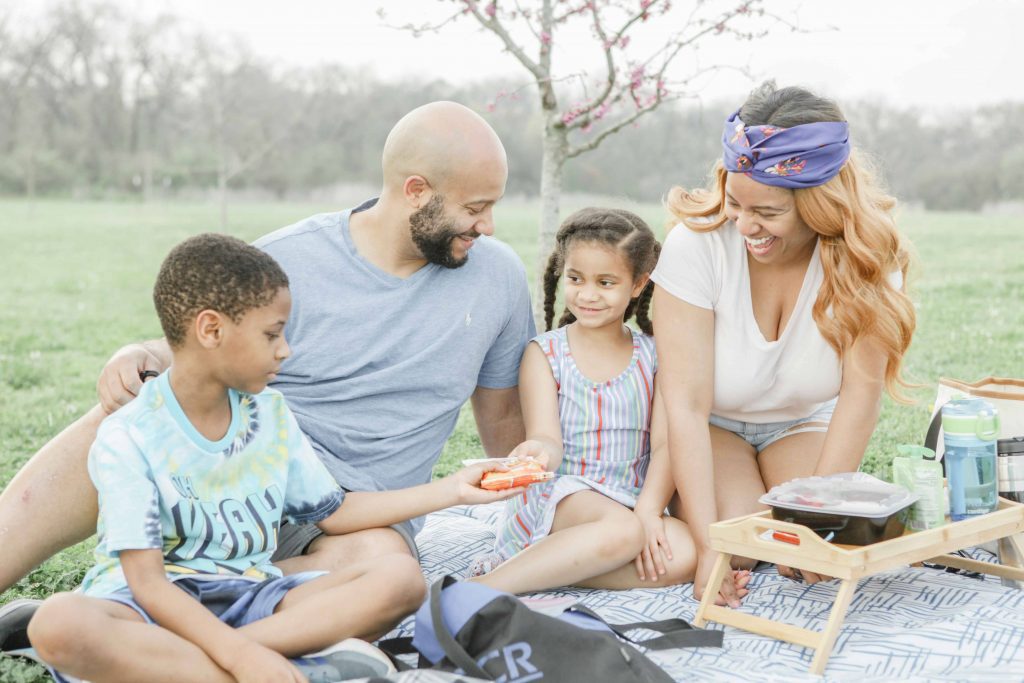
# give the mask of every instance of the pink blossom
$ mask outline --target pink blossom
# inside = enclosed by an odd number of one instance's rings
[[[485,8],[485,13],[488,17],[493,19],[495,16],[497,11],[495,2],[490,2]]]
[[[544,45],[550,45],[552,41],[552,38],[549,32],[543,31],[540,36],[541,43]]]
[[[634,69],[630,75],[630,88],[635,90],[642,85],[644,74],[644,69],[642,66]]]

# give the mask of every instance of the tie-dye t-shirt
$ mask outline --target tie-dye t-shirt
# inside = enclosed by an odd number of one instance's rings
[[[137,398],[104,420],[88,457],[89,474],[99,493],[99,540],[95,553],[97,564],[87,573],[82,590],[91,595],[108,594],[127,586],[118,557],[120,550],[161,548],[168,576],[199,573],[266,578],[282,575],[269,561],[275,549],[282,517],[295,524],[314,523],[325,519],[339,507],[345,495],[313,451],[280,393],[268,388],[258,395],[230,392],[232,419],[224,438],[214,443],[203,437],[188,420],[170,388],[169,371],[144,385]]]

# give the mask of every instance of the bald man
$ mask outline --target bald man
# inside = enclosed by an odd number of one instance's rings
[[[465,401],[471,400],[480,437],[487,455],[505,455],[524,438],[517,389],[519,359],[526,344],[535,333],[523,264],[509,247],[493,239],[492,207],[503,196],[507,174],[506,156],[498,136],[480,116],[455,102],[435,102],[411,111],[390,132],[382,155],[383,185],[380,196],[350,210],[317,215],[263,237],[254,243],[279,261],[291,281],[292,309],[286,332],[292,351],[273,386],[283,393],[302,427],[330,472],[346,490],[394,489],[427,482]],[[109,360],[98,383],[101,404],[59,434],[24,466],[0,496],[0,591],[55,552],[94,533],[97,513],[96,496],[86,469],[87,453],[102,417],[131,400],[142,386],[139,377],[147,371],[162,372],[170,363],[170,353],[163,339],[124,347]],[[422,519],[393,527],[324,538],[314,526],[283,526],[275,560],[285,573],[332,568],[398,551],[418,556],[414,538]],[[0,642],[6,628],[0,615]]]

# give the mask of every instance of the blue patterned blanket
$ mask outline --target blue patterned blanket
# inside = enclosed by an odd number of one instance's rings
[[[908,567],[875,575],[860,582],[823,678],[808,674],[812,652],[795,645],[712,623],[710,628],[725,628],[724,648],[675,649],[649,655],[678,681],[890,681],[1024,681],[1024,592],[1004,587],[994,577],[982,580],[931,569]],[[491,550],[494,540],[493,529],[501,509],[500,505],[461,507],[432,514],[417,539],[426,578],[431,581],[445,574],[464,575],[474,557]],[[816,630],[823,629],[837,589],[837,581],[809,586],[779,577],[772,568],[755,572],[742,608],[753,614]],[[692,584],[668,589],[650,589],[619,592],[579,589],[553,591],[549,594],[574,597],[614,623],[679,617],[692,621],[698,605],[692,594]],[[410,635],[413,622],[409,619],[392,635]]]

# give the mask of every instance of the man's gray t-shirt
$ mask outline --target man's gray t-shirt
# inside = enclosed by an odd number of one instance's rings
[[[519,362],[526,344],[535,334],[524,267],[509,246],[485,236],[477,239],[464,266],[453,270],[429,263],[404,280],[381,270],[357,254],[349,230],[349,215],[372,206],[372,200],[353,210],[317,215],[259,238],[254,244],[275,258],[289,277],[293,308],[285,332],[292,351],[273,386],[283,393],[298,422],[337,481],[348,490],[394,489],[425,483],[457,421],[459,410],[477,387],[504,388],[517,386]]]

